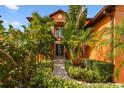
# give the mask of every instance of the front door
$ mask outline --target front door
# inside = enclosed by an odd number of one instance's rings
[[[56,44],[56,55],[58,56],[62,56],[64,53],[64,46],[61,44]]]

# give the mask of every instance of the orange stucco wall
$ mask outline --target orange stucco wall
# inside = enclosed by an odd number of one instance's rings
[[[61,12],[60,12],[56,14],[51,17],[55,22],[54,28],[53,26],[52,28],[52,34],[55,35],[55,29],[58,27],[62,27],[64,24],[66,20],[65,15]],[[63,17],[60,18],[57,16],[61,15]]]
[[[115,24],[118,25],[123,21],[124,21],[124,5],[117,5],[115,9]]]
[[[54,43],[53,48],[54,56],[56,56],[56,44],[62,44],[61,39],[61,37],[55,37],[55,34],[56,28],[61,27],[63,27],[66,20],[65,15],[64,16],[63,12],[59,12],[50,17],[55,21],[55,24],[52,28],[52,33],[53,35],[56,39]],[[61,18],[60,16],[61,14]],[[65,47],[64,50],[65,51]],[[64,52],[64,53],[65,53],[66,52]]]
[[[110,44],[107,45],[103,47],[98,48],[99,44],[97,43],[95,46],[95,47],[88,49],[88,53],[89,51],[88,56],[91,60],[92,59],[103,61],[109,61],[111,60],[107,57],[109,56],[104,56],[107,54],[105,53],[110,53]],[[95,24],[93,26],[94,29],[93,32],[97,32],[97,33],[104,30],[106,28],[110,27],[111,25],[111,21],[109,16],[106,16],[100,20]],[[104,41],[110,38],[110,35],[103,35],[100,39]],[[110,12],[114,15],[114,11]]]
[[[124,20],[124,5],[117,5],[115,9],[115,24],[117,25],[121,24]],[[119,53],[121,54],[115,57],[115,72],[116,70],[119,66],[119,64],[121,64],[124,60],[124,54]],[[121,68],[119,75],[119,80],[115,80],[119,82],[124,82],[124,68]],[[115,54],[117,52],[115,49]],[[116,37],[116,34],[115,35]]]
[[[91,48],[88,49],[88,53],[87,53],[89,58],[91,59],[100,60],[105,61],[103,60],[110,62],[110,58],[104,58],[104,55],[106,55],[110,52],[110,48],[111,48],[109,44],[107,45],[96,50],[96,49],[95,47]],[[114,25],[116,25],[116,26],[120,24],[124,19],[124,6],[118,5],[116,7],[115,5],[115,10],[114,10],[110,13],[114,15]],[[109,17],[107,16],[106,16],[93,25],[94,29],[93,31],[96,31],[94,32],[98,31],[98,32],[107,27],[110,27],[111,26],[111,22]],[[118,68],[119,64],[123,62],[124,60],[124,54],[120,54],[120,55],[114,57],[115,72],[117,68]],[[124,82],[124,68],[122,68],[119,74],[119,80],[116,80],[114,76],[114,78],[116,82]],[[103,41],[104,39],[104,38],[108,38],[110,36],[105,36],[104,34]],[[97,44],[96,45],[97,47]]]

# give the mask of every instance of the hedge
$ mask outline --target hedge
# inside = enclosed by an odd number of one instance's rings
[[[77,66],[69,65],[70,64],[65,64],[66,68],[67,71],[69,76],[72,78],[73,78],[77,80],[84,81],[92,83],[100,82],[100,78],[99,75],[94,71],[86,69],[88,68],[84,68],[82,69],[81,67]]]
[[[82,62],[85,66],[87,69],[94,71],[98,73],[100,77],[100,81],[103,82],[112,82],[113,80],[113,74],[114,68],[114,64],[108,62],[93,60],[83,60]]]

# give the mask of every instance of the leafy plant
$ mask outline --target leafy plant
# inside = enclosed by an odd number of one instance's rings
[[[36,13],[33,14],[33,19],[34,19],[31,23],[31,25],[28,29],[27,27],[23,25],[24,31],[24,32],[18,29],[16,29],[11,25],[9,25],[9,29],[7,29],[7,33],[6,35],[2,25],[3,24],[0,24],[1,26],[2,33],[0,33],[2,40],[0,40],[0,70],[0,83],[1,83],[3,87],[30,87],[31,85],[30,80],[31,82],[31,78],[34,73],[36,69],[36,56],[38,52],[39,52],[47,58],[50,54],[51,57],[50,50],[51,47],[48,47],[54,39],[51,34],[49,29],[51,26],[50,21],[52,24],[51,20],[47,20],[50,18],[45,17],[41,17]],[[42,24],[39,23],[42,22]],[[38,19],[39,18],[41,19]],[[37,28],[38,27],[40,28]]]
[[[95,72],[97,72],[100,77],[100,82],[112,82],[113,78],[112,80],[113,76],[114,67],[113,63],[104,62],[96,60],[90,60],[90,59],[86,62],[87,61],[83,61],[83,65],[84,63],[86,68]],[[86,65],[87,63],[87,67]]]
[[[64,26],[62,31],[63,31],[64,38],[63,39],[63,43],[65,46],[68,52],[71,62],[75,64],[75,62],[79,61],[80,57],[80,54],[83,53],[83,55],[86,55],[86,51],[85,50],[86,46],[92,46],[95,44],[93,43],[97,41],[95,37],[96,34],[91,32],[92,29],[90,28],[84,29],[86,14],[87,11],[85,10],[87,10],[86,7],[81,5],[82,6],[69,6],[69,10],[68,13],[65,14],[66,18],[66,22]]]

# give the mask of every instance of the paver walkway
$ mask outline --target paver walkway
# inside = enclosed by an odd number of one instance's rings
[[[65,69],[64,63],[64,59],[66,58],[59,56],[61,57],[57,57],[53,60],[54,62],[54,67],[53,72],[54,76],[59,77],[66,79],[70,79],[75,81],[80,84],[83,84],[85,82],[81,82],[73,79],[69,77]]]
[[[57,77],[66,78],[64,79],[69,79],[69,77],[65,69],[64,63],[64,59],[66,58],[59,56],[55,58],[54,61],[54,67],[53,74]]]

